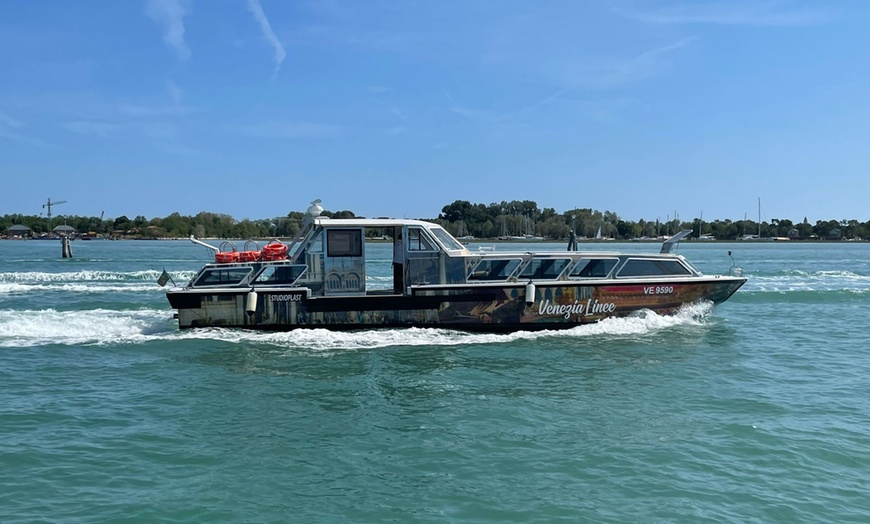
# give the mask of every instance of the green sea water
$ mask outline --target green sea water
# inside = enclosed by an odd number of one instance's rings
[[[714,309],[698,305],[670,318],[654,315],[603,322],[566,331],[491,335],[415,329],[339,333],[317,330],[271,334],[217,329],[179,332],[157,278],[165,267],[178,283],[189,279],[208,257],[205,249],[183,241],[76,241],[73,259],[61,259],[59,243],[44,241],[0,241],[0,522],[870,522],[870,243],[684,243],[678,250],[707,274],[727,272],[730,249],[750,281],[727,302]],[[368,256],[389,268],[389,247],[373,246]],[[608,243],[605,248],[657,251],[658,245]],[[388,272],[369,272],[370,286],[388,285]]]

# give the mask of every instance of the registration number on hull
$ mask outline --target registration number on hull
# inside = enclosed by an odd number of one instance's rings
[[[646,295],[670,294],[674,293],[674,286],[643,286],[643,293]]]

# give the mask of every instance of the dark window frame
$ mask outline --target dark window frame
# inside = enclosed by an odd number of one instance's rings
[[[611,257],[605,256],[603,257],[582,257],[577,262],[568,272],[568,278],[573,279],[606,279],[611,275],[614,269],[619,263],[619,259],[616,257]],[[590,266],[590,263],[595,262],[604,262],[602,263],[612,262],[612,264],[604,275],[582,275],[577,273],[578,267],[585,262],[586,262],[581,270],[581,272]]]
[[[439,250],[439,244],[433,239],[429,235],[425,228],[417,226],[411,226],[407,228],[406,248],[408,253],[437,253]],[[422,246],[425,242],[429,247],[425,248]],[[416,243],[416,247],[412,247],[412,243]]]
[[[363,230],[358,228],[330,228],[326,230],[326,252],[327,257],[337,258],[342,257],[362,257],[363,253]],[[339,235],[347,235],[347,240],[342,240]]]
[[[264,267],[257,275],[252,282],[254,285],[267,286],[280,286],[293,285],[307,273],[307,266],[303,264],[293,264],[289,265],[276,265]],[[273,276],[282,270],[288,270],[291,274],[292,280],[280,280],[272,279],[260,280],[268,270],[275,270],[271,272]],[[294,277],[293,273],[296,273]]]
[[[467,281],[472,282],[501,282],[509,280],[515,274],[522,263],[522,259],[518,258],[485,258],[478,261],[478,262],[467,276]],[[492,276],[492,264],[497,262],[503,262],[502,271],[506,268],[512,265],[509,272],[502,277],[496,277]],[[486,263],[490,263],[490,270],[486,272],[486,276],[475,276],[480,274],[479,266]]]
[[[547,257],[534,257],[527,262],[518,276],[518,279],[523,279],[554,280],[559,278],[565,270],[571,263],[571,258]],[[555,275],[544,274],[542,270],[546,262],[552,262],[551,266],[555,266],[559,262],[563,262],[563,265]],[[541,262],[540,263],[534,273],[529,274],[527,271],[534,266],[536,262]]]
[[[208,287],[233,286],[237,286],[248,278],[253,270],[252,266],[237,266],[233,267],[215,267],[204,270],[195,281],[192,287],[197,288]],[[221,275],[228,277],[231,273],[240,273],[245,272],[239,279],[222,278]],[[215,275],[219,275],[217,279],[209,278]]]
[[[652,277],[659,278],[677,278],[690,276],[693,274],[691,270],[679,260],[675,259],[639,258],[629,258],[620,268],[616,276],[618,278],[648,278]],[[640,274],[623,274],[627,269],[631,269],[631,265],[639,265],[645,264],[657,267],[659,271],[655,273],[648,272]],[[665,271],[664,265],[672,265],[681,269],[680,273]]]

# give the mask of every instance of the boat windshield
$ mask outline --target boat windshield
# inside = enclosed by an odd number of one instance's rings
[[[557,279],[564,269],[571,261],[570,259],[533,258],[525,267],[520,274],[521,279],[527,278],[532,279]]]
[[[440,227],[432,227],[430,230],[433,235],[439,240],[447,251],[463,250],[464,246],[445,230]]]
[[[683,276],[691,274],[690,270],[677,260],[657,259],[629,259],[619,271],[617,277],[631,277],[654,276],[660,277],[677,276]]]
[[[575,278],[606,278],[617,264],[618,259],[614,258],[593,259],[585,258],[580,260],[570,272],[568,277]]]
[[[268,285],[292,285],[305,273],[307,266],[299,264],[300,265],[286,265],[268,266],[256,277],[255,284]]]
[[[477,264],[468,277],[468,281],[504,281],[511,277],[521,263],[521,259],[496,259],[483,259]]]
[[[215,286],[227,286],[236,285],[243,281],[252,271],[252,267],[242,266],[243,267],[217,268],[212,268],[204,270],[194,284],[193,287]]]

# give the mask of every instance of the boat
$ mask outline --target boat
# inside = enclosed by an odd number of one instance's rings
[[[705,275],[671,248],[692,231],[685,231],[665,241],[659,253],[628,253],[603,251],[491,252],[471,251],[439,225],[417,219],[337,219],[325,217],[318,199],[307,210],[299,236],[286,243],[275,239],[262,247],[247,245],[240,251],[226,241],[218,248],[190,236],[191,241],[211,249],[214,259],[203,266],[188,283],[165,291],[181,329],[215,327],[273,330],[316,328],[343,330],[396,327],[445,328],[469,331],[504,332],[569,328],[610,318],[653,312],[670,315],[686,305],[707,301],[716,304],[725,301],[747,281],[737,267],[726,275]],[[366,231],[379,229],[392,239],[392,257],[366,257]],[[392,273],[392,285],[385,289],[371,289],[366,280],[375,264],[384,264],[379,274]]]

